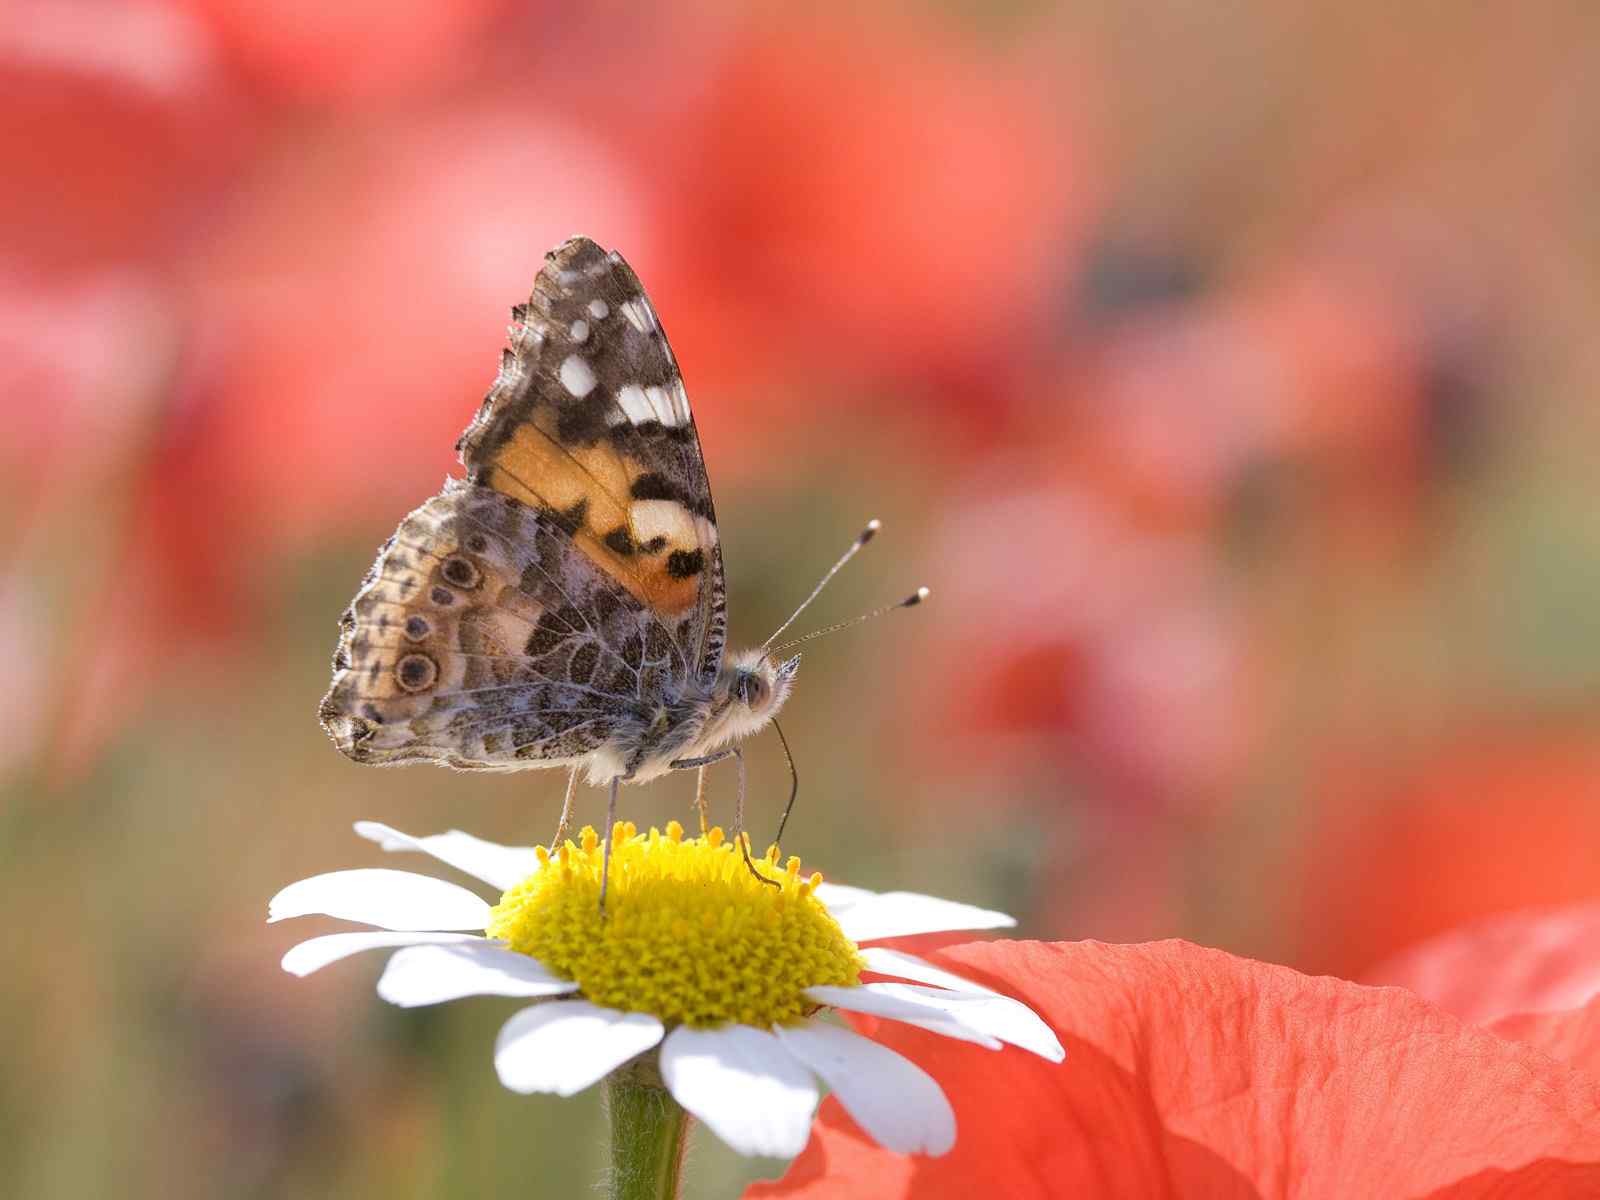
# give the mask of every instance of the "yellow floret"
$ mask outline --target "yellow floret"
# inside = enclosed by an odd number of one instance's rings
[[[603,847],[590,826],[552,855],[540,854],[541,869],[506,893],[492,911],[486,932],[579,983],[583,997],[600,1006],[654,1014],[665,1022],[709,1027],[731,1021],[761,1028],[799,1018],[817,1006],[801,993],[812,985],[856,985],[862,964],[856,948],[814,894],[820,875],[799,878],[800,860],[791,856],[780,870],[775,846],[756,864],[778,887],[753,879],[735,842],[726,841],[720,828],[687,840],[680,823],[640,835],[633,823],[619,822],[614,831],[605,914],[598,909]]]

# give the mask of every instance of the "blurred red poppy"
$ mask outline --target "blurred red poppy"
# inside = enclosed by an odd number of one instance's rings
[[[1286,465],[1302,476],[1313,497],[1327,509],[1357,509],[1352,518],[1381,538],[1414,499],[1427,424],[1424,328],[1428,315],[1392,280],[1361,277],[1337,256],[1308,256],[1183,303],[1169,303],[1114,324],[1085,348],[1088,366],[1073,387],[1085,397],[1085,412],[1073,411],[1077,436],[1117,463],[1127,484],[1147,498],[1204,522],[1222,519],[1253,472]]]
[[[240,159],[252,131],[203,30],[172,2],[145,0],[110,5],[82,0],[27,0],[9,7],[0,31],[0,160],[6,163],[6,186],[0,190],[0,260],[12,271],[20,264],[60,271],[152,261],[181,243],[217,201],[216,191]]]
[[[241,0],[183,0],[226,50],[240,70],[268,90],[303,99],[340,101],[386,99],[410,93],[465,70],[472,58],[463,51],[503,6],[502,0],[348,0],[333,5],[310,0],[264,6]]]
[[[952,491],[951,516],[935,540],[939,558],[930,564],[947,632],[938,654],[925,665],[936,685],[923,690],[929,710],[915,725],[937,728],[956,750],[949,755],[977,772],[1011,769],[1022,746],[1083,771],[1121,802],[1131,798],[1184,807],[1213,804],[1249,752],[1257,729],[1250,632],[1203,537],[1142,504],[1140,496],[1093,463],[1072,460],[1072,450],[1056,443],[982,473]],[[996,588],[1024,571],[1026,586]]]
[[[1307,257],[1221,291],[1176,299],[1091,329],[1075,348],[1084,363],[1053,385],[1058,396],[1024,409],[1035,428],[1031,445],[953,489],[952,518],[937,541],[941,604],[953,631],[927,694],[947,709],[923,720],[965,740],[961,759],[978,764],[1014,759],[1019,739],[1093,780],[1090,791],[1201,811],[1226,802],[1271,717],[1261,684],[1272,668],[1271,610],[1260,608],[1223,547],[1263,480],[1299,485],[1267,500],[1297,502],[1295,538],[1281,545],[1287,571],[1335,573],[1360,568],[1411,524],[1425,422],[1417,310],[1329,258]],[[995,588],[1021,568],[1027,587]]]
[[[1424,941],[1370,968],[1361,982],[1406,987],[1449,1012],[1479,1024],[1489,1024],[1511,1015],[1581,1008],[1600,993],[1600,907],[1600,903],[1545,909],[1529,909],[1495,916]]]
[[[1600,860],[1591,849],[1600,842],[1600,757],[1587,731],[1487,734],[1447,744],[1414,765],[1380,772],[1364,766],[1329,786],[1314,803],[1295,872],[1299,892],[1291,911],[1299,940],[1291,961],[1304,969],[1361,978],[1380,961],[1430,937],[1495,915],[1533,907],[1570,904],[1600,899]]]
[[[1431,939],[1373,967],[1363,982],[1405,987],[1447,1011],[1487,1027],[1499,1035],[1535,1046],[1553,1057],[1600,1072],[1600,903],[1561,908],[1523,911],[1498,916]]]
[[[726,380],[758,368],[771,376],[783,368],[831,385],[806,403],[853,402],[885,376],[921,383],[916,402],[927,405],[927,386],[942,386],[942,397],[991,410],[1036,364],[1055,289],[1077,258],[1095,195],[1081,119],[1067,100],[1071,76],[1058,60],[1030,70],[1024,57],[989,61],[956,42],[940,42],[923,23],[880,14],[823,22],[802,18],[751,22],[743,36],[728,43],[713,86],[683,111],[675,135],[656,144],[656,175],[676,183],[666,206],[679,291],[663,295],[686,353],[716,364]]]
[[[935,960],[1023,998],[1056,1029],[1068,1051],[1062,1065],[940,1040],[913,1028],[881,1022],[872,1035],[921,1063],[943,1086],[957,1111],[958,1133],[953,1153],[938,1159],[911,1159],[877,1149],[831,1099],[822,1106],[810,1145],[780,1182],[750,1188],[750,1197],[941,1197],[1169,1196],[1246,1197],[1423,1196],[1460,1198],[1510,1194],[1577,1198],[1600,1190],[1600,1085],[1590,1073],[1450,1016],[1401,989],[1372,989],[1181,944],[999,943],[959,946],[936,954]]]
[[[1592,1000],[1578,1009],[1549,1012],[1523,1013],[1506,1016],[1488,1026],[1497,1035],[1532,1046],[1558,1060],[1584,1065],[1594,1074],[1600,1074],[1600,1000]]]
[[[447,108],[318,127],[258,163],[236,209],[191,273],[196,322],[215,419],[209,449],[217,471],[239,489],[256,515],[255,532],[279,544],[396,518],[434,489],[456,463],[452,445],[493,379],[511,305],[525,299],[546,249],[577,229],[651,253],[634,174],[581,131],[540,111],[538,96],[499,89],[492,99],[462,100]]]

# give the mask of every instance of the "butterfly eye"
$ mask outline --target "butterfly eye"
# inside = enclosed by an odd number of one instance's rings
[[[767,686],[759,676],[753,675],[745,675],[741,680],[741,696],[746,705],[753,708],[764,702],[767,694]]]

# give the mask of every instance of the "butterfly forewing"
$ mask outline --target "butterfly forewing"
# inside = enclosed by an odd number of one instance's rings
[[[551,253],[527,304],[514,310],[513,342],[494,386],[458,446],[469,480],[560,515],[580,549],[658,617],[702,679],[711,679],[720,665],[725,629],[721,556],[709,484],[686,392],[661,324],[637,277],[622,259],[584,238],[574,238]]]

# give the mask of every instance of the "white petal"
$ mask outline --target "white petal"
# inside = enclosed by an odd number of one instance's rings
[[[819,1003],[841,1009],[903,1021],[955,1039],[976,1043],[990,1049],[999,1049],[1002,1043],[997,1039],[955,1018],[934,1006],[877,990],[890,985],[867,984],[853,987],[817,986],[806,988],[803,993]]]
[[[294,946],[284,955],[281,965],[286,972],[303,977],[332,963],[365,950],[437,943],[449,943],[487,940],[476,935],[464,933],[437,933],[360,931],[326,935],[310,939]]]
[[[911,1002],[941,1013],[982,1034],[1030,1051],[1054,1062],[1063,1061],[1065,1052],[1055,1034],[1030,1008],[1018,1001],[989,991],[962,992],[909,984],[875,983],[862,986],[878,994]],[[922,1024],[921,1019],[911,1023]]]
[[[792,1157],[805,1147],[819,1092],[811,1075],[783,1046],[774,1034],[738,1024],[709,1030],[680,1026],[666,1037],[661,1051],[661,1072],[670,1092],[683,1107],[704,1122],[722,1141],[741,1154]]]
[[[886,947],[868,947],[859,952],[871,971],[965,992],[995,995],[1000,994],[975,982],[946,971],[919,957]]]
[[[269,922],[297,916],[321,914],[395,930],[484,930],[489,916],[489,906],[482,898],[455,884],[432,877],[385,869],[356,869],[323,874],[290,884],[269,902]]]
[[[433,1004],[475,995],[527,997],[564,994],[579,989],[577,982],[559,977],[537,960],[487,941],[460,945],[421,945],[404,949],[392,956],[376,987],[381,998],[405,1008]]]
[[[520,1093],[545,1092],[568,1097],[592,1085],[626,1061],[658,1044],[663,1035],[663,1024],[654,1016],[599,1007],[583,1000],[564,1000],[527,1008],[511,1017],[501,1029],[495,1048],[495,1066],[503,1086]]]
[[[421,837],[409,835],[377,822],[360,820],[354,827],[357,834],[380,845],[386,851],[420,851],[477,878],[503,892],[521,882],[536,871],[540,865],[533,847],[510,847],[486,841],[459,830]]]
[[[844,909],[876,897],[878,893],[866,889],[831,883],[824,881],[815,889],[814,895],[836,916]]]
[[[773,1027],[784,1047],[823,1079],[849,1114],[881,1145],[895,1152],[943,1155],[955,1145],[955,1116],[942,1090],[925,1071],[889,1048],[852,1032],[814,1019],[795,1025]]]
[[[857,942],[935,932],[1000,928],[1014,926],[1015,919],[1006,914],[936,897],[906,892],[890,892],[859,900],[837,909],[829,905],[846,936]]]

